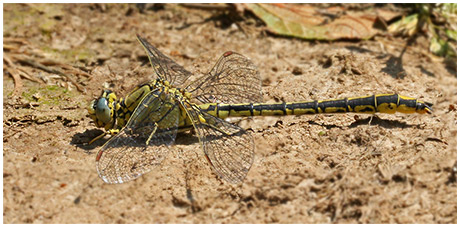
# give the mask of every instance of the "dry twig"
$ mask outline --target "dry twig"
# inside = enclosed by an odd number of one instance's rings
[[[21,92],[23,85],[21,78],[16,68],[16,67],[9,57],[4,53],[3,57],[4,61],[11,67],[5,67],[4,65],[4,69],[8,71],[11,75],[13,78],[15,85],[14,90],[12,94],[12,97],[16,96],[17,94]]]
[[[71,83],[75,85],[75,86],[80,92],[84,92],[84,89],[81,88],[76,81],[75,81],[68,75],[59,70],[55,69],[52,69],[40,63],[34,61],[30,59],[18,59],[19,62],[35,67],[47,72],[57,74],[63,76],[68,79]]]

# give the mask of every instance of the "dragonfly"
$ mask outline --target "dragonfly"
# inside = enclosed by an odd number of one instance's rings
[[[123,98],[119,98],[110,90],[103,90],[101,95],[89,105],[88,112],[95,125],[105,129],[104,133],[90,141],[91,143],[107,135],[112,136],[99,150],[96,157],[96,166],[99,177],[106,183],[124,183],[135,179],[152,170],[166,158],[175,142],[177,133],[194,129],[205,158],[217,175],[226,181],[235,184],[243,182],[247,175],[254,161],[254,140],[250,133],[237,125],[224,120],[230,117],[271,116],[339,113],[351,112],[372,114],[378,112],[392,114],[396,112],[407,113],[432,114],[432,104],[417,99],[396,94],[379,94],[339,99],[273,103],[262,103],[262,85],[260,75],[255,64],[249,58],[229,50],[222,55],[208,73],[193,79],[193,74],[158,50],[145,39],[137,35],[138,41],[144,48],[154,72],[154,80],[139,85]]]

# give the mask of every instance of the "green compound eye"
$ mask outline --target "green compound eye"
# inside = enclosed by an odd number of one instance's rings
[[[110,113],[110,109],[106,98],[100,98],[95,104],[95,110],[97,119],[101,121],[105,124],[106,124],[110,123],[111,119]]]

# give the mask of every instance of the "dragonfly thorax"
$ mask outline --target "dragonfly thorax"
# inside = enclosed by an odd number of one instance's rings
[[[88,112],[91,119],[93,119],[97,127],[104,128],[105,130],[120,129],[125,126],[135,109],[146,95],[152,92],[153,95],[158,96],[165,96],[167,94],[180,100],[184,99],[189,100],[191,99],[191,94],[184,89],[171,86],[169,82],[161,79],[158,79],[149,83],[145,83],[138,86],[124,98],[117,99],[116,94],[109,90],[104,90],[98,99],[93,100],[88,108]],[[162,97],[163,99],[167,97]]]
[[[171,93],[172,94],[177,98],[183,97],[187,99],[187,100],[191,100],[192,96],[193,95],[189,92],[182,88],[178,88],[171,86],[171,84],[167,81],[159,78],[159,79],[156,80],[155,86],[158,87],[163,87],[165,92]]]

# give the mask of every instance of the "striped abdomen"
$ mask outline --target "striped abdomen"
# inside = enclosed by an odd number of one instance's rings
[[[395,94],[381,94],[377,95],[329,100],[318,100],[302,102],[274,103],[275,104],[263,103],[226,104],[217,104],[215,103],[200,105],[201,109],[220,118],[243,116],[263,116],[286,115],[321,114],[322,113],[343,113],[347,112],[364,113],[372,114],[378,112],[392,114],[396,112],[407,113],[431,113],[431,108],[432,104],[423,102],[416,99]]]

